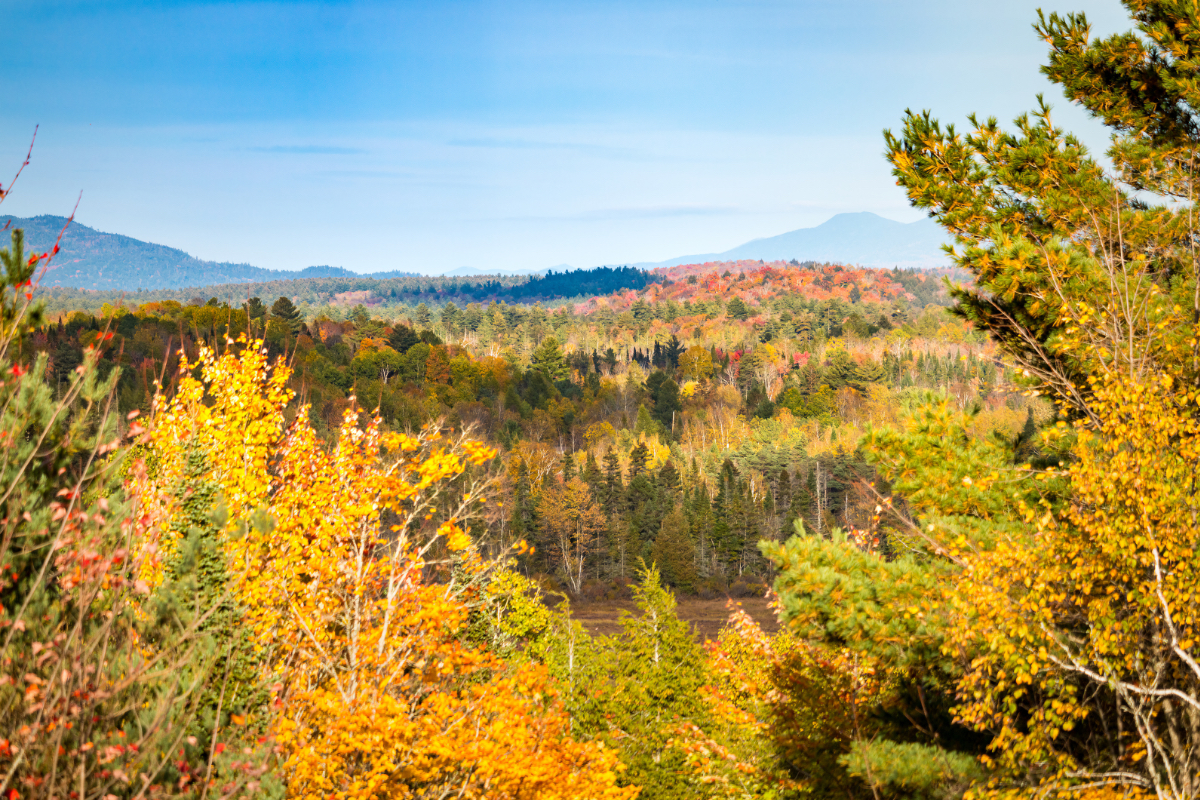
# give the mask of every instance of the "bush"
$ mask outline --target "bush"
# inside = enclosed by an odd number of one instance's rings
[[[731,597],[737,598],[756,597],[763,597],[767,589],[766,585],[756,578],[748,576],[739,576],[729,588],[728,593]]]

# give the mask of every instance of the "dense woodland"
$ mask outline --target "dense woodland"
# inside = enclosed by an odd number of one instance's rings
[[[106,291],[50,286],[39,282],[35,292],[52,314],[86,311],[97,313],[106,305],[139,304],[150,302],[204,303],[211,298],[236,306],[244,305],[253,296],[290,298],[305,314],[337,317],[358,303],[380,306],[384,316],[392,316],[407,307],[423,302],[436,307],[453,301],[461,306],[473,302],[526,302],[560,300],[606,294],[621,289],[641,289],[659,279],[655,274],[628,267],[602,267],[590,270],[550,271],[542,275],[524,276],[431,277],[402,273],[380,273],[368,276],[357,275],[341,268],[309,267],[294,277],[235,282],[189,288],[148,290],[127,288]]]
[[[895,419],[898,408],[929,392],[952,398],[958,408],[978,407],[988,423],[1018,437],[1035,410],[1017,390],[987,339],[946,311],[947,287],[938,276],[916,272],[745,262],[675,268],[641,291],[627,290],[554,309],[499,303],[408,307],[400,318],[380,318],[364,305],[306,319],[290,298],[276,298],[269,307],[257,297],[238,309],[214,300],[184,306],[172,301],[106,308],[102,317],[75,312],[41,326],[25,343],[28,350],[44,350],[60,387],[78,365],[82,349],[106,334],[103,365],[120,365],[120,410],[150,412],[157,380],[177,380],[179,357],[250,331],[263,335],[271,355],[291,362],[295,407],[306,405],[315,430],[334,437],[348,408],[377,411],[385,426],[412,433],[433,419],[501,446],[503,512],[480,522],[496,530],[498,547],[523,538],[538,545],[521,566],[549,586],[594,596],[624,596],[640,562],[658,563],[667,584],[685,593],[763,593],[771,571],[758,550],[759,540],[787,538],[798,518],[817,531],[865,525],[876,502],[855,484],[874,477],[857,446],[865,428]]]
[[[0,798],[606,798],[819,798],[831,800],[1195,800],[1200,794],[1200,556],[1200,268],[1195,215],[1200,21],[1187,3],[1127,1],[1137,32],[1094,40],[1083,16],[1040,16],[1035,29],[1051,47],[1046,75],[1114,132],[1103,163],[1054,123],[1045,104],[1007,129],[975,118],[967,135],[914,112],[884,142],[898,185],[956,238],[953,276],[829,265],[740,262],[674,268],[556,306],[437,291],[313,298],[283,291],[238,299],[151,300],[47,311],[33,285],[57,248],[30,250],[16,229],[0,259]],[[679,597],[730,595],[728,625],[703,646],[678,614]],[[617,635],[590,635],[571,610],[597,597],[628,598]],[[780,629],[766,633],[732,597],[768,592]]]

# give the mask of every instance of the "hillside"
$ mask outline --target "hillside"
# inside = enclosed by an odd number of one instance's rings
[[[637,264],[648,268],[673,266],[711,261],[766,260],[789,260],[844,263],[871,267],[932,268],[948,266],[948,261],[940,247],[949,240],[944,232],[933,220],[925,219],[908,224],[889,220],[869,212],[838,214],[819,226],[795,230],[777,236],[753,240],[721,253],[684,256],[661,262]]]
[[[356,274],[342,267],[314,266],[297,272],[259,268],[251,265],[215,262],[198,259],[179,249],[143,241],[119,234],[105,233],[74,221],[63,236],[60,253],[41,282],[41,286],[120,291],[155,290],[304,278],[350,277]],[[10,228],[24,228],[28,249],[43,251],[52,246],[67,220],[60,216],[41,215],[30,218],[11,218]],[[398,277],[412,274],[393,272],[378,277]]]
[[[330,313],[357,305],[382,308],[423,303],[438,306],[448,303],[492,302],[533,303],[592,296],[627,290],[641,290],[665,277],[630,267],[600,268],[530,276],[427,277],[388,273],[366,276],[349,273],[323,277],[291,277],[324,268],[311,268],[300,273],[281,273],[288,277],[244,282],[232,282],[210,286],[137,291],[97,290],[55,286],[37,290],[52,315],[78,310],[97,312],[105,305],[134,305],[152,302],[203,303],[211,299],[238,306],[255,296],[270,299],[286,296],[304,309],[327,308]]]

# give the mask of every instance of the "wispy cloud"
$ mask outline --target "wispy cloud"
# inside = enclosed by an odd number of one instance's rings
[[[613,220],[632,220],[675,217],[716,216],[747,213],[744,209],[733,206],[680,205],[672,206],[640,207],[595,209],[567,214],[546,216],[536,215],[505,217],[505,221],[590,221]]]
[[[367,153],[365,149],[359,148],[317,145],[275,145],[267,146],[251,147],[247,149],[253,152],[283,154],[316,154],[339,155],[350,155]]]
[[[594,155],[626,157],[636,156],[639,152],[631,148],[587,143],[554,141],[501,137],[470,137],[450,139],[447,144],[454,147],[498,149],[531,150],[552,150],[569,151]]]

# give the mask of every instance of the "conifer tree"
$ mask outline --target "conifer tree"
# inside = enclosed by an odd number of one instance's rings
[[[648,462],[652,457],[649,449],[644,441],[638,441],[636,445],[631,449],[630,456],[630,461],[629,478],[631,483],[637,477],[643,474],[648,469]],[[639,419],[643,410],[644,406],[639,409]]]
[[[681,485],[679,473],[671,460],[667,460],[659,471],[657,483],[659,489],[671,497],[679,490]]]
[[[555,337],[551,336],[545,338],[533,353],[532,358],[533,369],[543,373],[551,382],[562,380],[568,377],[569,370],[559,342]]]
[[[659,568],[663,582],[684,592],[690,592],[696,582],[695,555],[695,548],[688,532],[688,523],[681,507],[677,507],[664,517],[653,546],[652,553],[653,563]]]
[[[210,741],[214,732],[228,726],[233,716],[247,716],[262,725],[269,700],[268,692],[259,675],[260,662],[244,619],[244,613],[234,598],[224,541],[225,513],[220,503],[219,486],[208,477],[209,471],[203,451],[194,443],[187,455],[186,471],[174,492],[178,511],[171,528],[179,541],[166,566],[167,575],[173,582],[194,578],[194,594],[190,601],[207,611],[199,630],[210,636],[216,651],[211,666],[213,678],[199,695],[199,714],[189,732],[204,741]]]
[[[283,322],[293,334],[299,331],[304,325],[303,315],[287,296],[280,296],[271,307],[271,317]]]
[[[425,302],[421,302],[417,306],[414,312],[413,320],[419,330],[423,331],[428,329],[432,322],[432,315],[429,308]]]
[[[624,501],[625,487],[619,457],[614,448],[609,447],[604,458],[604,483],[605,487],[602,504],[606,515],[612,519],[622,514],[624,510]]]
[[[255,320],[263,319],[267,314],[267,310],[265,305],[260,298],[256,296],[249,299],[246,304],[248,319]]]
[[[597,463],[593,452],[588,450],[585,461],[585,465],[581,477],[588,485],[593,497],[600,499],[603,502],[606,498],[604,477]]]
[[[1194,246],[1198,233],[1194,207],[1200,105],[1193,87],[1200,56],[1200,23],[1192,6],[1166,0],[1127,0],[1137,30],[1096,40],[1084,15],[1040,15],[1035,29],[1051,49],[1046,75],[1113,132],[1106,165],[1055,123],[1045,102],[1006,131],[997,120],[972,118],[966,135],[924,113],[907,113],[901,133],[885,137],[894,174],[914,205],[928,212],[955,237],[954,262],[973,276],[971,285],[953,287],[954,312],[992,335],[1037,393],[1053,399],[1059,420],[1035,436],[1047,462],[1023,465],[1011,438],[972,430],[974,417],[932,397],[896,431],[878,431],[864,443],[903,502],[882,503],[903,556],[889,559],[871,535],[844,544],[797,538],[781,549],[767,548],[785,575],[778,586],[790,619],[828,641],[839,640],[888,665],[903,684],[921,688],[934,707],[907,735],[928,750],[928,764],[948,749],[947,763],[985,747],[988,773],[977,794],[1094,792],[1097,797],[1150,796],[1180,800],[1197,796],[1200,682],[1195,649],[1200,622],[1192,596],[1200,575],[1193,536],[1200,503],[1192,477],[1200,448],[1196,387],[1200,384],[1200,272]],[[881,737],[857,745],[856,767],[893,771],[870,781],[875,791],[896,791],[902,741]],[[961,377],[963,365],[929,354],[917,362],[934,382]]]
[[[741,321],[746,320],[749,316],[749,310],[744,301],[739,297],[735,297],[728,302],[726,312],[729,317]]]
[[[708,726],[707,709],[700,693],[706,674],[703,656],[688,625],[677,617],[675,596],[662,586],[660,570],[652,566],[642,568],[634,593],[638,614],[622,613],[622,637],[607,643],[612,665],[608,686],[594,687],[602,694],[607,727],[599,733],[609,736],[629,769],[621,780],[643,788],[639,798],[663,800],[694,796],[701,790],[690,778],[680,751],[668,747],[674,726],[689,721],[703,729]]]

